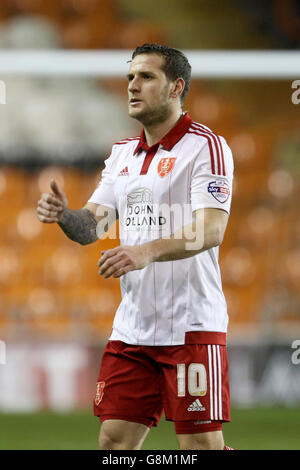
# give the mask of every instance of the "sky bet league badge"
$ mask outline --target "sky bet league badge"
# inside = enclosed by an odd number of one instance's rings
[[[208,191],[217,201],[221,203],[225,203],[228,199],[230,195],[230,190],[229,186],[226,182],[226,181],[222,179],[219,179],[208,184]]]

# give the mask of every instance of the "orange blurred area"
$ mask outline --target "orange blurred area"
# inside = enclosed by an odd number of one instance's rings
[[[299,107],[290,104],[291,83],[273,80],[198,80],[193,78],[184,107],[195,121],[201,122],[226,139],[233,152],[235,167],[232,208],[227,231],[220,252],[220,265],[231,325],[247,329],[248,325],[300,323],[300,283],[300,228],[298,204],[300,191],[299,140],[300,130]],[[100,171],[88,173],[79,168],[63,166],[46,166],[41,169],[29,170],[7,165],[0,168],[0,329],[3,335],[35,335],[96,338],[107,337],[111,329],[114,314],[121,298],[118,280],[104,280],[97,273],[97,263],[101,250],[117,246],[119,239],[108,239],[83,247],[69,240],[56,224],[50,225],[40,223],[36,215],[36,204],[42,193],[49,191],[50,178],[55,178],[67,195],[70,209],[78,209],[84,206],[100,179]],[[11,25],[16,34],[14,19],[41,18],[41,32],[47,22],[60,39],[49,48],[86,49],[119,48],[132,49],[146,42],[156,42],[184,49],[234,49],[232,40],[238,40],[238,48],[270,48],[269,38],[242,13],[237,17],[236,1],[232,11],[232,2],[221,2],[216,13],[215,2],[189,2],[189,8],[178,0],[171,12],[169,2],[134,2],[103,0],[1,0],[0,19],[6,41],[13,37],[12,32],[7,36],[6,26]],[[110,92],[121,102],[126,102],[126,80],[121,77],[94,80],[103,94]],[[33,24],[25,25],[16,43],[19,48]],[[105,132],[106,122],[96,120],[96,133]],[[15,131],[13,127],[7,130],[9,138]],[[48,140],[60,141],[60,134]],[[104,158],[99,145],[99,161]],[[56,126],[62,128],[63,116]],[[226,29],[221,30],[224,18]]]
[[[225,238],[220,250],[220,262],[224,291],[228,305],[231,332],[236,327],[246,332],[249,326],[263,327],[267,324],[277,328],[299,325],[299,258],[300,224],[297,212],[300,190],[300,176],[297,158],[300,122],[296,117],[289,118],[287,110],[282,109],[282,116],[274,121],[270,110],[268,117],[260,117],[255,121],[244,122],[243,111],[249,101],[249,97],[223,97],[221,92],[209,89],[207,82],[195,83],[189,92],[185,108],[192,117],[225,137],[233,152],[235,167],[232,208]],[[36,217],[35,206],[41,194],[48,191],[51,178],[55,178],[67,195],[70,209],[78,209],[84,206],[100,179],[100,170],[87,172],[77,167],[49,166],[31,171],[11,166],[1,166],[0,171],[0,287],[1,291],[0,314],[0,327],[3,335],[38,334],[47,336],[107,338],[110,332],[115,312],[121,299],[119,281],[104,280],[97,273],[97,263],[101,250],[116,246],[119,241],[108,239],[83,247],[69,240],[56,225],[41,224]],[[123,80],[102,81],[106,87],[124,94],[125,84]],[[259,84],[253,84],[258,91],[255,101],[259,108]],[[277,90],[276,84],[267,84]],[[270,102],[266,99],[266,110]]]
[[[117,2],[109,0],[2,0],[0,8],[0,21],[5,22],[20,15],[46,20],[53,25],[60,35],[62,47],[74,49],[129,48],[134,48],[138,43],[142,44],[146,42],[162,42],[166,36],[162,33],[162,29],[148,21],[144,21],[137,18],[124,18]]]
[[[18,334],[16,330],[30,334],[36,332],[50,336],[81,336],[86,332],[87,336],[106,337],[111,329],[113,316],[120,301],[120,289],[118,280],[104,280],[98,275],[97,262],[100,257],[100,250],[112,248],[120,244],[117,239],[107,239],[89,246],[83,247],[69,240],[56,224],[50,225],[40,223],[36,215],[36,204],[42,192],[49,191],[50,178],[55,177],[70,198],[70,207],[79,208],[86,203],[96,185],[100,173],[88,175],[75,169],[50,167],[32,173],[17,168],[0,167],[0,203],[1,207],[0,230],[1,237],[0,248],[0,289],[1,293],[0,312],[0,327],[3,334]]]
[[[41,224],[36,215],[36,204],[41,194],[49,190],[49,181],[54,176],[68,196],[71,208],[80,208],[86,203],[99,179],[99,172],[86,173],[79,169],[53,166],[31,172],[14,167],[0,167],[0,203],[1,207],[0,230],[0,287],[1,291],[0,314],[0,326],[3,334],[12,335],[18,334],[66,337],[107,337],[111,329],[113,317],[121,299],[118,279],[103,279],[98,275],[97,262],[100,256],[100,250],[117,246],[120,240],[107,238],[89,246],[81,246],[69,240],[56,224]],[[299,182],[286,170],[269,170],[269,164],[261,165],[259,171],[244,172],[242,167],[237,170],[232,211],[224,241],[220,251],[220,262],[224,291],[228,304],[231,326],[242,326],[258,324],[271,318],[273,322],[298,322],[299,270],[300,253],[294,235],[300,238],[300,226],[292,200],[299,196]],[[254,162],[264,155],[255,153],[252,157]],[[254,148],[259,141],[253,133]],[[110,233],[117,235],[118,231],[114,229]]]

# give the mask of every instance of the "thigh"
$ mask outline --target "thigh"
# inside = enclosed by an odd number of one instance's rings
[[[112,419],[117,419],[142,424],[148,427],[156,426],[160,420],[163,410],[160,393],[159,384],[159,372],[147,357],[142,347],[128,345],[120,341],[110,341],[105,349],[103,356],[98,379],[94,401],[94,414],[100,417],[101,422]]]
[[[99,446],[101,450],[138,450],[141,448],[145,438],[148,433],[150,428],[142,424],[114,419],[116,420],[106,420],[102,423],[99,435]]]
[[[190,430],[189,434],[198,432],[203,433],[203,425],[209,426],[226,421],[230,421],[230,410],[228,366],[226,346],[216,345],[205,345],[193,344],[176,347],[168,352],[168,359],[164,358],[167,364],[163,369],[163,399],[166,418],[176,422],[179,430],[182,423]]]

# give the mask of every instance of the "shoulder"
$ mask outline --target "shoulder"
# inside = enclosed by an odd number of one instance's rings
[[[116,149],[124,147],[137,145],[138,142],[140,138],[141,137],[137,136],[135,137],[130,137],[119,141],[114,143],[112,147],[113,149],[116,148]]]
[[[199,154],[203,158],[200,160],[207,160],[207,162],[211,168],[212,175],[213,174],[225,176],[227,171],[228,170],[232,171],[233,163],[232,153],[230,148],[227,143],[226,139],[203,124],[192,121],[191,125],[187,132],[196,143],[199,142]]]
[[[217,143],[220,145],[228,145],[225,138],[209,128],[203,124],[199,123],[193,120],[187,132],[189,134],[195,138],[196,139],[202,140],[204,142],[210,142]]]
[[[118,161],[118,160],[123,154],[128,152],[128,150],[133,150],[137,146],[139,139],[139,137],[129,137],[131,138],[124,139],[116,142],[112,145],[111,152],[109,156],[105,161],[106,166],[109,165],[113,165],[113,163]]]

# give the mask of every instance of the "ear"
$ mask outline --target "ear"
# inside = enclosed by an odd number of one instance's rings
[[[170,92],[170,97],[175,99],[180,97],[181,96],[183,92],[185,87],[185,83],[183,79],[184,78],[178,77],[173,83],[173,85]]]

